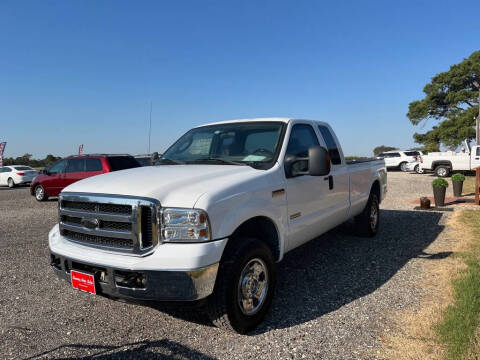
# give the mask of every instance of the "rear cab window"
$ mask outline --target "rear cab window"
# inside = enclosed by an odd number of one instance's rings
[[[85,171],[89,172],[102,171],[103,169],[103,167],[100,159],[94,158],[86,158],[85,161]]]
[[[142,166],[139,163],[134,157],[130,156],[109,156],[111,157],[107,157],[107,159],[110,165],[111,171],[116,171],[133,168],[140,167]]]
[[[81,158],[77,159],[70,159],[68,160],[68,164],[66,168],[66,173],[83,172],[85,171],[85,160],[84,158]]]
[[[332,164],[335,165],[341,164],[341,157],[338,148],[338,146],[330,131],[326,126],[322,125],[318,125],[318,128],[327,146],[327,149],[329,153],[331,160]]]

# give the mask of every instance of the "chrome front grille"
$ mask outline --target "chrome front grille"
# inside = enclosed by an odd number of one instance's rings
[[[158,243],[158,226],[157,211],[160,205],[158,201],[153,199],[122,196],[73,193],[62,193],[59,198],[60,231],[63,236],[70,241],[89,246],[141,255],[151,251]]]

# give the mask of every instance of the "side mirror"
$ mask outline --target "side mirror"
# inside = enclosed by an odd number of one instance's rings
[[[287,155],[284,160],[285,173],[287,178],[293,177],[301,175],[322,176],[328,175],[330,172],[330,157],[326,149],[320,146],[314,146],[309,148],[309,157],[297,157],[293,155]],[[308,171],[295,171],[293,165],[300,161],[308,161]]]
[[[154,163],[159,159],[159,155],[158,152],[153,152],[151,155],[151,160],[152,164],[156,164]]]
[[[324,148],[320,146],[309,147],[309,175],[314,176],[324,176],[329,174],[331,169],[331,160],[328,151]]]

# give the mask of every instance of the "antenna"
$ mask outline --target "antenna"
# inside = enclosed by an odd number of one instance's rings
[[[151,133],[152,117],[152,100],[150,103],[150,108],[149,125],[148,143],[148,152],[146,153],[150,154],[151,137]]]

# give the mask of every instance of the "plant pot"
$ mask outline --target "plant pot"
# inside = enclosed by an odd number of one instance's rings
[[[453,192],[455,197],[459,197],[462,196],[463,185],[463,181],[456,181],[452,180],[453,186]]]
[[[435,205],[437,207],[441,207],[445,206],[445,201],[446,187],[435,187],[434,185],[433,189]]]

